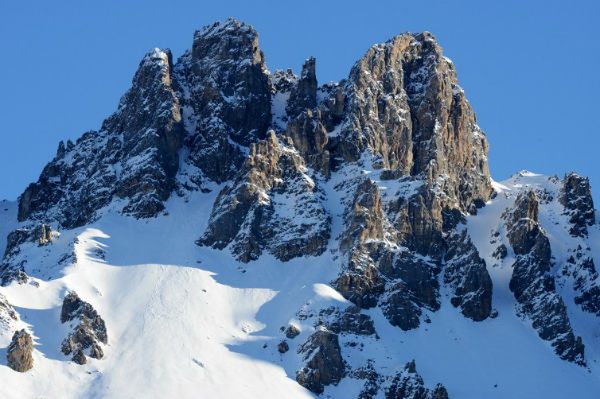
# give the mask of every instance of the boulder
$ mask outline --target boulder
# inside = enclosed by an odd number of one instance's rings
[[[33,368],[34,361],[33,358],[33,341],[31,335],[23,329],[15,332],[9,345],[7,351],[7,363],[9,367],[18,372],[25,372]]]

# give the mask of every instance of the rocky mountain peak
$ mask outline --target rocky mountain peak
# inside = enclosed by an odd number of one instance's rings
[[[318,86],[316,74],[316,59],[313,57],[307,59],[303,65],[301,73],[295,86],[291,90],[287,108],[287,114],[292,118],[299,114],[299,113],[308,109],[311,109],[317,106],[317,92]]]
[[[253,65],[258,65],[264,69],[264,56],[258,45],[258,34],[252,26],[233,18],[230,18],[222,22],[216,22],[201,29],[195,32],[192,49],[192,59],[199,60],[210,58],[216,61],[247,62]]]
[[[598,371],[597,345],[585,329],[600,313],[600,277],[596,269],[598,229],[589,180],[575,174],[549,178],[524,171],[493,187],[488,168],[488,143],[460,86],[454,66],[431,33],[405,33],[368,49],[352,68],[347,79],[318,86],[315,58],[308,58],[297,75],[291,69],[269,73],[254,28],[233,18],[201,28],[194,34],[192,47],[174,62],[170,50],[153,49],[144,56],[115,113],[106,119],[99,130],[86,132],[75,142],[60,142],[55,157],[20,197],[18,207],[9,204],[0,215],[0,226],[8,233],[0,275],[2,285],[12,285],[0,294],[0,335],[16,326],[29,298],[19,292],[23,284],[31,293],[41,286],[45,295],[33,306],[53,309],[62,300],[61,318],[47,324],[65,331],[60,351],[79,364],[102,362],[102,374],[110,375],[124,352],[155,356],[172,368],[172,379],[163,383],[170,389],[187,370],[160,351],[166,341],[199,349],[190,366],[230,375],[228,360],[233,352],[239,365],[251,357],[281,366],[288,377],[315,393],[330,397],[447,398],[461,387],[474,385],[483,392],[500,392],[495,385],[472,380],[482,367],[509,353],[518,360],[503,358],[503,366],[527,359],[513,349],[524,342],[540,360],[573,363],[556,370],[581,374],[580,365]],[[33,347],[31,337],[40,337],[42,317],[25,317],[35,335],[19,333],[15,355],[47,365],[44,345]],[[462,370],[430,389],[407,355],[418,357],[419,369],[431,379],[442,367]],[[544,342],[534,349],[528,327]],[[182,325],[186,328],[168,328],[168,338],[160,333],[165,324]],[[493,345],[486,344],[497,325],[500,333]],[[235,350],[223,350],[223,342],[233,343]],[[142,340],[127,331],[137,327]],[[194,330],[202,330],[203,346]],[[109,343],[107,330],[116,332]],[[549,346],[558,356],[547,356]],[[17,297],[20,306],[9,305]]]
[[[373,45],[352,69],[346,87],[348,102],[348,111],[342,125],[340,142],[341,156],[348,160],[357,160],[366,148],[379,159],[379,166],[393,171],[396,176],[411,176],[420,177],[450,205],[466,211],[474,204],[487,200],[492,192],[487,159],[488,145],[485,136],[477,124],[475,116],[458,83],[453,63],[442,55],[441,48],[433,36],[428,32],[420,34],[402,34],[383,44]]]

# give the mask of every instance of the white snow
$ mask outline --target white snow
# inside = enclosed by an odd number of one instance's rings
[[[378,183],[384,202],[396,196],[409,196],[421,187],[421,181],[382,181],[366,160],[361,166],[334,173],[328,182],[318,181],[326,194],[324,205],[332,218],[332,238],[323,256],[298,258],[284,264],[267,254],[246,265],[235,261],[229,252],[197,246],[192,242],[204,232],[219,186],[209,193],[195,193],[186,198],[175,197],[168,201],[166,214],[153,219],[138,220],[108,211],[94,224],[62,233],[51,246],[40,247],[35,244],[25,247],[30,262],[27,267],[34,283],[0,288],[22,317],[15,327],[25,326],[35,335],[34,369],[22,374],[0,365],[0,398],[232,398],[309,398],[314,396],[295,382],[295,374],[302,362],[295,349],[314,329],[313,323],[298,316],[331,305],[345,306],[347,302],[330,284],[340,269],[336,240],[343,228],[342,212],[353,192],[343,183],[365,173]],[[497,244],[490,244],[492,231],[500,230],[500,240],[505,240],[502,227],[497,224],[504,209],[512,204],[518,190],[529,187],[556,188],[546,177],[527,172],[494,185],[498,195],[466,223],[472,238],[486,262],[494,284],[493,304],[499,317],[476,323],[464,317],[449,302],[449,296],[443,291],[441,310],[427,313],[432,322],[408,333],[390,325],[379,309],[369,310],[380,338],[358,337],[364,348],[344,346],[346,336],[340,336],[343,350],[349,365],[361,365],[374,358],[376,370],[390,376],[414,358],[427,386],[443,382],[452,398],[593,398],[600,392],[599,347],[600,327],[597,320],[568,303],[576,334],[583,334],[590,371],[559,359],[528,323],[514,314],[515,300],[508,287],[512,254],[499,264],[491,255]],[[60,305],[67,290],[73,290],[94,306],[107,323],[109,341],[102,360],[89,359],[85,366],[75,365],[58,350],[69,329],[60,324]],[[340,385],[327,387],[324,396],[339,398],[355,397],[364,382],[347,377]],[[280,329],[291,323],[299,327],[301,334],[290,342],[290,351],[281,356],[276,345],[284,338]],[[547,228],[558,260],[563,259],[558,245],[567,238],[560,231],[562,224]],[[8,217],[0,217],[0,228],[9,231],[16,226],[16,205],[11,203]],[[596,263],[600,265],[600,232],[596,226],[589,231]],[[65,265],[57,263],[62,254],[74,251],[78,262]],[[12,331],[0,334],[0,348],[6,348]],[[543,215],[551,215],[550,208],[542,206]],[[4,359],[6,349],[1,349],[0,358]]]

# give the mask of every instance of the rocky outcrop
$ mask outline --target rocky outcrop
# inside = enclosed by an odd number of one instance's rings
[[[8,330],[14,321],[18,320],[17,314],[15,310],[4,295],[0,294],[0,331],[4,330]]]
[[[12,369],[19,372],[25,372],[33,368],[34,360],[32,355],[33,351],[33,341],[31,335],[23,329],[15,332],[9,345],[7,351],[7,365]]]
[[[386,399],[448,399],[449,397],[446,389],[442,384],[437,384],[432,390],[425,387],[423,378],[417,373],[415,361],[413,360],[405,365],[404,369],[394,378],[391,385],[387,390],[385,395]]]
[[[54,231],[50,224],[38,223],[30,223],[28,227],[19,228],[9,233],[7,239],[7,245],[4,253],[4,257],[0,269],[0,284],[6,285],[12,281],[23,283],[27,282],[29,278],[24,270],[28,260],[21,255],[21,247],[24,243],[30,245],[34,243],[41,247],[51,244],[59,235],[58,231]]]
[[[41,224],[41,229],[38,240],[38,244],[41,246],[49,244],[52,242],[53,236],[51,227],[44,224]]]
[[[444,268],[444,283],[450,287],[452,293],[451,302],[453,306],[460,308],[463,315],[475,321],[480,321],[489,317],[492,311],[492,281],[486,267],[485,261],[481,259],[478,252],[467,233],[466,228],[452,236],[449,240],[449,248],[445,255],[446,262]]]
[[[340,249],[347,253],[348,261],[347,266],[342,272],[334,284],[337,290],[346,298],[358,306],[364,308],[369,308],[376,305],[379,297],[385,289],[385,282],[374,261],[372,255],[376,256],[384,243],[384,231],[387,224],[381,203],[381,198],[376,184],[371,179],[367,179],[358,185],[351,208],[346,213],[346,228],[340,240]]]
[[[563,178],[562,187],[559,199],[565,210],[565,214],[569,215],[569,220],[572,225],[570,232],[573,236],[580,237],[584,237],[588,235],[588,227],[595,223],[595,214],[593,200],[589,180],[574,173],[570,173]]]
[[[323,392],[325,386],[339,383],[345,373],[345,365],[341,355],[338,335],[322,327],[320,327],[312,334],[304,344],[299,347],[298,352],[302,357],[305,366],[297,372],[296,379],[298,383],[313,392],[318,394]]]
[[[105,322],[90,304],[80,299],[76,293],[72,291],[64,298],[61,313],[61,323],[69,323],[73,331],[62,341],[61,350],[65,355],[72,355],[72,360],[79,364],[85,364],[87,360],[86,355],[96,359],[101,359],[104,355],[101,344],[107,344],[107,332]]]
[[[336,289],[343,295],[359,307],[368,308],[379,305],[391,324],[406,330],[418,327],[423,308],[434,311],[439,308],[439,285],[437,279],[440,269],[436,263],[415,255],[413,252],[400,250],[398,232],[393,227],[384,211],[382,200],[378,187],[372,180],[367,179],[358,185],[354,197],[353,204],[347,213],[346,229],[340,240],[340,248],[347,253],[348,261],[347,265],[335,282]]]
[[[380,167],[396,171],[397,176],[422,176],[431,188],[445,194],[440,200],[450,206],[464,210],[488,199],[492,192],[487,163],[487,141],[476,123],[474,114],[462,90],[458,85],[453,64],[443,56],[441,48],[432,35],[426,32],[418,35],[405,34],[397,36],[386,43],[373,46],[353,67],[346,85],[348,103],[346,116],[342,124],[338,155],[349,161],[357,161],[365,148],[378,157]]]
[[[367,336],[376,334],[373,321],[371,317],[361,312],[361,309],[356,306],[352,305],[341,311],[338,307],[330,307],[323,309],[319,312],[319,319],[317,323],[326,327],[326,329],[336,334],[348,334],[363,335]]]
[[[292,324],[290,324],[285,330],[285,334],[287,338],[292,339],[293,339],[299,335],[301,331],[300,331],[298,327]]]
[[[545,232],[539,224],[538,219],[539,202],[534,191],[528,191],[519,194],[515,201],[513,209],[504,215],[507,225],[509,241],[516,256],[510,281],[509,286],[519,303],[521,312],[532,320],[532,324],[542,339],[550,342],[556,352],[561,358],[581,365],[585,365],[584,352],[584,346],[580,337],[575,336],[569,321],[566,307],[561,296],[556,292],[554,277],[550,274],[551,262],[551,251],[550,244]]]
[[[440,307],[439,298],[439,285],[437,277],[440,271],[439,267],[434,264],[407,252],[401,252],[395,256],[390,270],[385,272],[389,280],[387,290],[380,303],[384,314],[391,324],[399,327],[405,331],[419,327],[420,317],[425,309],[436,312]]]
[[[271,86],[262,51],[258,48],[258,33],[250,26],[234,19],[229,19],[205,27],[195,33],[192,49],[180,58],[176,67],[176,74],[181,90],[182,100],[185,106],[184,115],[187,127],[186,145],[189,149],[189,155],[186,162],[198,168],[201,173],[213,181],[222,182],[233,177],[243,163],[245,151],[243,147],[247,147],[261,139],[265,138],[271,122]]]
[[[316,74],[316,59],[313,57],[307,59],[303,65],[301,74],[296,84],[292,87],[286,110],[288,116],[292,119],[305,110],[309,110],[315,108],[317,105],[317,92],[318,86]]]
[[[330,235],[330,218],[323,205],[324,195],[315,182],[308,174],[303,160],[290,143],[281,142],[272,131],[267,139],[251,146],[250,154],[235,181],[221,192],[216,200],[212,211],[208,229],[197,243],[221,249],[231,244],[231,252],[243,262],[255,261],[265,249],[283,262],[301,256],[316,256],[324,251]]]
[[[327,148],[328,142],[328,136],[326,128],[323,124],[321,111],[318,109],[312,110],[308,109],[289,122],[285,134],[291,139],[294,146],[300,154],[305,160],[307,165],[317,171],[322,173],[326,178],[330,176],[330,154]]]
[[[60,143],[55,157],[44,169],[38,181],[30,185],[20,197],[18,217],[20,221],[39,220],[55,221],[65,228],[71,228],[83,225],[94,219],[98,210],[111,202],[113,198],[121,198],[125,200],[124,212],[139,217],[152,217],[165,208],[162,204],[169,196],[174,186],[178,162],[178,153],[182,138],[182,128],[179,102],[174,92],[171,78],[172,64],[170,51],[154,49],[143,58],[134,77],[131,88],[122,98],[117,112],[105,120],[99,132],[87,132],[75,142]]]

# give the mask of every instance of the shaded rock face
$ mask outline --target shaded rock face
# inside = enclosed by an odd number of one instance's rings
[[[365,179],[357,188],[352,206],[347,215],[346,229],[340,241],[340,248],[348,253],[348,265],[334,284],[340,293],[360,307],[369,308],[380,304],[384,314],[392,324],[406,330],[418,327],[422,306],[434,311],[439,308],[437,275],[440,271],[435,265],[421,259],[409,252],[398,252],[397,236],[383,209],[381,196],[377,185],[369,179]]]
[[[336,334],[374,335],[376,334],[373,321],[370,316],[362,313],[359,307],[352,305],[342,311],[336,307],[329,307],[320,311],[318,324],[326,327],[326,329]]]
[[[208,228],[197,243],[221,249],[231,244],[231,252],[244,263],[257,259],[263,251],[267,250],[277,258],[284,261],[300,256],[318,256],[325,250],[330,234],[330,218],[323,205],[324,195],[307,172],[304,161],[289,143],[282,143],[272,132],[267,139],[251,146],[250,154],[235,181],[220,193],[213,208]]]
[[[288,124],[285,134],[291,139],[294,146],[306,161],[307,165],[316,171],[321,172],[323,176],[329,177],[330,173],[330,154],[327,148],[328,142],[328,137],[326,128],[323,124],[321,111],[317,109],[313,111],[309,109],[300,114]]]
[[[75,292],[70,292],[64,299],[61,311],[61,323],[70,323],[74,330],[62,341],[61,351],[66,355],[72,354],[72,360],[78,364],[83,364],[87,363],[86,354],[92,358],[101,359],[104,355],[100,343],[107,344],[107,332],[105,322],[90,304],[80,299]]]
[[[285,334],[287,338],[292,339],[299,335],[300,334],[300,330],[294,325],[289,325],[285,330]]]
[[[183,135],[179,101],[175,94],[171,77],[172,65],[170,50],[154,49],[143,58],[134,77],[131,88],[122,98],[117,112],[105,120],[100,131],[86,133],[75,142],[60,143],[56,156],[43,170],[38,181],[30,185],[19,198],[18,221],[37,220],[56,221],[65,228],[78,227],[90,222],[96,217],[96,211],[107,205],[115,198],[125,199],[123,212],[139,217],[152,217],[165,208],[162,204],[169,196],[175,184],[175,176],[178,166],[178,154]]]
[[[9,345],[7,351],[7,365],[14,370],[20,372],[25,372],[33,368],[34,361],[32,356],[33,348],[33,341],[31,335],[23,329],[15,332]]]
[[[436,311],[440,308],[438,274],[444,269],[444,283],[449,285],[453,293],[452,304],[460,307],[464,315],[476,321],[485,320],[491,313],[492,283],[484,262],[473,245],[464,229],[443,240],[440,228],[440,247],[436,253],[438,258],[421,256],[403,246],[403,235],[390,220],[395,211],[395,197],[390,201],[383,201],[378,187],[370,178],[357,185],[352,205],[346,213],[346,228],[340,240],[340,248],[345,252],[348,259],[347,265],[334,283],[337,290],[356,305],[363,308],[379,306],[390,323],[406,331],[419,327],[424,311]]]
[[[551,262],[551,250],[548,238],[538,222],[538,211],[539,205],[537,196],[532,190],[519,195],[515,201],[513,210],[504,215],[507,224],[509,241],[516,256],[509,286],[519,303],[521,312],[532,320],[532,324],[542,339],[550,342],[556,352],[561,358],[581,365],[585,365],[584,352],[584,346],[580,337],[575,336],[568,317],[566,307],[561,296],[556,292],[554,277],[550,274]]]
[[[319,328],[312,334],[304,344],[299,347],[298,351],[306,365],[297,372],[296,379],[298,383],[311,391],[315,393],[322,393],[326,385],[336,384],[341,380],[345,373],[345,365],[341,355],[338,335],[323,328]]]
[[[19,258],[21,251],[21,245],[28,243],[36,243],[39,247],[51,244],[56,237],[60,234],[54,231],[50,225],[45,224],[29,223],[29,227],[19,228],[9,233],[7,237],[7,245],[5,249],[4,256],[0,269],[0,284],[6,285],[13,281],[23,283],[27,282],[29,278],[25,272],[25,265],[28,259]]]
[[[240,146],[247,147],[265,137],[271,122],[271,85],[263,54],[258,45],[258,34],[252,27],[234,19],[229,19],[222,23],[218,22],[195,32],[192,51],[184,54],[178,62],[176,74],[181,87],[183,102],[187,110],[185,116],[188,132],[186,144],[190,151],[188,162],[198,167],[203,174],[214,181],[221,182],[232,178],[242,164],[244,157],[244,151]]]
[[[476,321],[484,320],[490,316],[492,309],[492,281],[487,271],[485,261],[481,259],[477,250],[471,241],[465,229],[463,231],[452,236],[449,242],[449,248],[445,256],[447,260],[444,270],[444,283],[451,287],[452,294],[451,303],[456,307],[460,308],[464,316]]]
[[[442,384],[437,384],[432,390],[425,387],[423,379],[417,372],[415,362],[411,361],[405,365],[404,369],[395,376],[390,387],[386,390],[385,399],[448,399],[449,397],[446,389]]]
[[[314,109],[317,105],[317,92],[318,86],[316,74],[316,59],[313,56],[303,63],[302,71],[296,85],[290,90],[290,96],[286,110],[288,115],[293,118],[302,112],[308,109]]]
[[[595,221],[595,216],[593,200],[590,186],[588,178],[581,177],[574,173],[570,173],[564,177],[562,184],[563,184],[559,200],[565,209],[565,213],[569,216],[569,220],[572,225],[570,232],[573,236],[584,237],[588,235],[588,226],[592,226]]]

